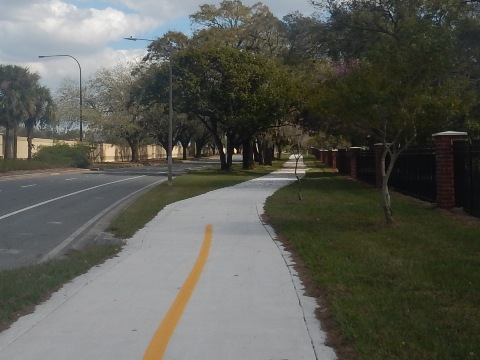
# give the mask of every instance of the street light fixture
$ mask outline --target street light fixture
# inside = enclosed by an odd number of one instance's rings
[[[76,61],[77,65],[78,63],[79,70],[80,94],[79,92],[80,98],[80,134],[79,138],[81,143],[83,140],[83,118],[82,111],[83,105],[82,107],[83,102],[82,89],[82,72],[80,64],[78,60],[74,57],[70,55],[65,54],[61,54],[59,55],[41,55],[37,57],[41,58],[60,57],[69,57]]]
[[[169,67],[169,116],[168,139],[168,147],[167,151],[168,165],[168,183],[170,187],[172,184],[172,165],[173,159],[172,161],[173,135],[173,97],[172,74],[172,63],[171,58],[172,54],[172,50],[171,46],[163,48],[168,52]],[[133,41],[147,41],[151,42],[156,41],[151,39],[137,38],[131,36],[123,39]]]

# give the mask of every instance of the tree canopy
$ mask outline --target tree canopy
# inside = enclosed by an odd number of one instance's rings
[[[11,139],[16,137],[16,131],[19,125],[23,123],[27,128],[29,132],[28,136],[31,140],[31,129],[35,126],[50,121],[52,117],[52,110],[53,102],[50,93],[48,89],[39,85],[40,76],[36,73],[32,73],[29,69],[13,65],[0,65],[0,125],[4,127],[6,132],[5,141],[5,158],[15,158],[16,156],[14,143]],[[30,150],[28,155],[31,156]]]
[[[449,1],[354,1],[324,2],[330,12],[330,18],[327,23],[334,40],[329,47],[330,56],[334,59],[331,75],[322,83],[315,86],[316,97],[312,98],[313,110],[322,116],[347,124],[366,137],[370,136],[384,146],[382,175],[383,181],[382,189],[386,219],[391,222],[392,214],[388,186],[389,177],[398,155],[421,134],[443,128],[467,116],[474,104],[476,94],[468,74],[462,73],[460,64],[469,60],[459,54],[459,40],[461,33],[458,26],[466,20],[470,21],[469,10],[457,2]],[[387,167],[387,155],[390,160]]]

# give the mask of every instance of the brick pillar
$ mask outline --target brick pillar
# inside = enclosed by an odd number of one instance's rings
[[[350,171],[350,177],[354,179],[358,179],[357,174],[357,161],[361,148],[359,147],[351,147],[348,151],[348,155]]]
[[[334,149],[330,151],[331,157],[331,168],[332,168],[337,171],[338,171],[337,166],[337,162],[338,150],[336,149]]]
[[[322,149],[322,160],[323,164],[327,165],[327,151]]]
[[[385,148],[383,143],[378,143],[374,145],[375,151],[375,166],[376,184],[377,188],[382,186],[382,172],[381,163],[383,152]]]
[[[317,160],[320,158],[320,150],[314,147],[310,147],[309,150],[309,154],[313,155]]]
[[[432,134],[435,142],[436,158],[436,170],[437,192],[437,206],[446,209],[453,208],[455,205],[455,195],[454,172],[454,163],[452,147],[452,142],[455,140],[463,140],[467,139],[467,133],[463,132],[457,132],[450,131],[434,134]]]

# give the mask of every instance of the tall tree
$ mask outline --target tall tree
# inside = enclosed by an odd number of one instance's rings
[[[198,44],[203,44],[207,43],[214,47],[231,47],[235,49],[242,49],[272,56],[279,54],[286,45],[284,37],[284,26],[282,22],[272,14],[268,7],[260,2],[250,6],[244,5],[240,0],[224,0],[218,6],[206,4],[200,6],[200,10],[190,16],[192,24],[196,29],[192,42]]]
[[[450,11],[457,9],[451,1],[408,1],[388,0],[380,2],[372,0],[360,1],[353,0],[340,2],[328,1],[331,11],[330,25],[338,37],[336,55],[339,61],[343,61],[344,71],[340,73],[332,73],[331,79],[320,84],[317,99],[324,116],[338,118],[370,135],[385,146],[382,161],[382,201],[387,222],[393,222],[393,216],[388,185],[389,178],[399,154],[414,141],[418,134],[429,129],[440,122],[450,120],[466,112],[471,104],[472,96],[468,89],[468,81],[462,76],[458,76],[455,50],[456,34],[452,21],[446,21],[442,15],[444,11],[443,6],[451,5]]]
[[[16,134],[17,128],[27,116],[27,111],[35,93],[34,89],[38,86],[38,82],[41,77],[36,73],[31,73],[29,69],[13,65],[0,65],[0,125],[5,126],[5,158],[16,158]]]
[[[251,144],[255,133],[267,129],[291,114],[294,101],[295,92],[287,72],[280,66],[262,56],[230,48],[213,49],[209,48],[192,48],[176,56],[175,70],[178,80],[176,91],[179,102],[184,108],[184,112],[196,115],[201,122],[211,131],[220,153],[222,169],[226,170],[230,169],[233,144],[243,144],[244,156],[244,167],[251,167]],[[227,147],[227,154],[225,154],[222,133],[228,138]]]
[[[29,97],[29,99],[26,110],[26,117],[24,121],[24,124],[27,131],[28,155],[28,160],[31,160],[33,147],[33,131],[36,126],[42,126],[51,123],[54,117],[54,103],[49,89],[43,86],[37,84],[33,87]]]
[[[305,16],[298,12],[286,15],[283,19],[285,37],[288,45],[285,47],[282,55],[286,63],[297,68],[307,68],[311,67],[313,63],[326,59],[328,50],[328,33],[326,24],[313,16],[309,17]]]
[[[114,143],[120,143],[124,141],[128,144],[131,150],[131,162],[139,162],[139,148],[142,142],[148,138],[148,130],[143,113],[142,115],[143,108],[136,100],[132,101],[131,93],[135,83],[135,74],[133,66],[118,65],[111,69],[102,69],[97,72],[89,82],[90,92],[90,103],[96,103],[94,107],[98,115],[96,119],[92,121],[92,128],[98,129],[108,140]]]
[[[78,138],[79,126],[79,86],[78,82],[67,77],[62,80],[58,89],[54,96],[56,108],[56,114],[54,122],[56,134],[58,135],[66,136],[67,139],[72,140]],[[91,96],[89,87],[84,84],[82,89],[83,95],[83,115],[82,117],[85,130],[86,139],[88,137],[89,125],[90,121],[94,119],[98,114],[96,110],[96,103],[95,98]]]

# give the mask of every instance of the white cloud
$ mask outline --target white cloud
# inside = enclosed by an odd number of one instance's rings
[[[188,31],[188,16],[199,10],[200,5],[206,3],[219,5],[220,0],[202,1],[192,0],[15,0],[0,0],[0,64],[14,64],[27,67],[40,73],[43,83],[53,88],[66,76],[76,79],[75,63],[69,64],[67,59],[38,59],[38,55],[67,54],[77,57],[82,66],[82,71],[85,79],[98,68],[141,57],[145,51],[147,43],[122,41],[123,37],[131,35],[150,38],[162,35],[168,30]],[[296,10],[308,15],[315,11],[307,0],[267,0],[262,2],[269,7],[271,11],[279,17]],[[243,0],[244,5],[254,5],[257,0]],[[128,50],[118,50],[119,47]]]

